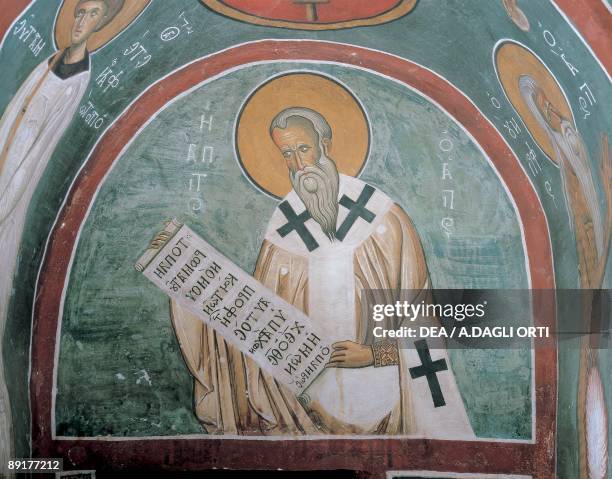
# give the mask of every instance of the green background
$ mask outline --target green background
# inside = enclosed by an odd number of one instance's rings
[[[296,64],[284,66],[265,65],[249,67],[216,80],[171,104],[144,129],[116,164],[102,186],[82,230],[67,291],[62,327],[56,410],[58,435],[142,435],[202,432],[193,415],[186,414],[191,405],[191,381],[176,346],[169,318],[168,299],[132,266],[166,218],[178,217],[246,271],[252,272],[268,220],[278,203],[250,185],[233,155],[233,122],[242,102],[257,85],[286,68],[302,70],[313,66]],[[421,236],[434,288],[523,288],[527,286],[519,226],[509,199],[486,159],[453,122],[429,102],[402,86],[371,74],[339,67],[315,67],[345,83],[363,103],[372,127],[371,154],[360,178],[382,189],[400,204],[412,219]],[[527,438],[531,437],[530,355],[509,351],[454,351],[453,364],[475,432],[482,437]],[[451,139],[454,146],[450,166],[457,189],[455,203],[456,232],[449,241],[439,225],[442,218],[451,212],[443,208],[442,189],[449,188],[448,181],[441,181],[442,166],[439,145],[441,138]],[[199,194],[206,207],[195,213],[188,207],[192,195],[186,184],[192,171],[207,174]],[[188,143],[215,146],[213,164],[187,162]],[[212,131],[200,133],[200,117],[206,107],[214,117]],[[151,378],[151,385],[135,379],[145,369]]]
[[[419,63],[442,75],[467,95],[505,135],[504,122],[516,115],[503,96],[492,65],[492,50],[501,38],[515,38],[533,49],[551,69],[566,92],[575,114],[577,128],[585,140],[594,166],[599,156],[598,134],[611,131],[611,117],[605,106],[605,98],[610,98],[610,81],[580,40],[548,0],[518,1],[531,23],[531,32],[522,32],[508,18],[499,1],[420,0],[411,14],[385,25],[327,32],[304,32],[247,25],[216,15],[195,0],[154,0],[145,12],[122,35],[92,56],[92,82],[86,96],[106,115],[105,127],[97,131],[87,127],[77,116],[56,150],[31,204],[15,282],[16,286],[3,345],[6,373],[11,395],[18,456],[27,456],[29,449],[28,366],[31,313],[36,277],[47,237],[68,187],[99,136],[138,94],[163,75],[194,59],[238,43],[265,38],[314,38],[354,44],[390,52]],[[47,38],[47,47],[36,59],[23,43],[9,33],[0,52],[1,71],[0,110],[4,107],[23,80],[42,59],[53,52],[51,30],[59,0],[37,0],[24,16]],[[546,212],[554,251],[556,286],[562,288],[578,287],[575,246],[563,202],[554,203],[545,191],[544,178],[549,177],[559,199],[561,190],[558,170],[537,151],[545,173],[532,180]],[[558,473],[560,477],[576,477],[577,450],[575,416],[578,351],[564,343],[559,352],[558,449]],[[103,93],[93,82],[97,75],[116,58],[126,66],[122,51],[137,41],[142,41],[153,55],[151,62],[141,69],[125,72],[119,87]],[[194,33],[164,44],[158,37],[162,29],[177,23],[178,14],[183,11],[194,27]],[[551,31],[567,56],[580,70],[579,77],[573,77],[559,57],[551,52],[541,36],[544,27]],[[579,115],[578,88],[586,80],[599,101],[586,121]],[[608,349],[600,357],[608,402],[612,396],[611,355]],[[526,142],[530,138],[524,128],[518,138],[505,137],[525,166]],[[498,97],[503,108],[496,110],[491,104],[490,96]],[[609,262],[607,288],[610,283]]]

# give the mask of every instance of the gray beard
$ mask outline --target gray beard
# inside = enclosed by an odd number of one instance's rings
[[[323,154],[314,166],[305,167],[301,174],[297,172],[290,172],[290,180],[295,191],[305,206],[310,215],[320,226],[322,230],[331,240],[335,239],[336,227],[339,205],[338,206],[339,175],[335,163]]]
[[[595,185],[587,152],[583,142],[580,136],[569,122],[564,120],[561,127],[562,133],[560,134],[551,130],[549,134],[552,138],[555,149],[559,149],[562,153],[567,162],[574,172],[582,189],[593,224],[594,228],[597,253],[600,258],[603,252],[603,243],[604,237],[603,224],[597,192]],[[561,170],[566,189],[567,187],[567,182],[563,165]],[[563,161],[559,154],[557,153],[560,163]],[[569,190],[565,195],[569,199]]]
[[[574,229],[573,219],[570,212],[571,208],[570,193],[568,189],[565,168],[570,167],[574,170],[584,194],[594,227],[597,253],[601,256],[603,249],[603,242],[604,238],[603,223],[597,194],[586,149],[580,136],[571,123],[566,120],[561,121],[561,132],[555,132],[539,111],[534,101],[537,84],[530,76],[523,76],[519,81],[519,87],[524,100],[537,121],[546,132],[550,139],[558,160],[564,185],[563,195],[568,209],[570,229]]]

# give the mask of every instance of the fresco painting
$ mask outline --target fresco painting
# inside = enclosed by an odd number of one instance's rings
[[[262,25],[287,28],[311,30],[347,28],[385,23],[400,17],[410,12],[416,4],[416,0],[386,0],[374,3],[365,1],[349,2],[345,0],[337,0],[332,2],[328,0],[297,0],[289,2],[278,2],[274,4],[258,1],[231,0],[227,1],[213,0],[201,0],[207,7],[219,13],[241,21]]]
[[[582,138],[575,128],[571,111],[562,91],[545,65],[524,47],[508,43],[501,46],[497,53],[497,65],[501,81],[511,102],[548,158],[559,167],[564,185],[563,193],[568,211],[570,225],[576,240],[580,286],[584,289],[602,289],[608,255],[612,223],[612,158],[609,154],[607,133],[602,132],[601,137],[599,173],[602,180],[605,216],[601,212],[600,200],[595,185],[593,165]],[[598,365],[598,337],[582,337],[580,349],[579,383],[577,400],[579,433],[583,456],[590,454],[587,435],[587,429],[591,428],[591,434],[597,436],[604,435],[608,421],[608,411],[605,403],[602,380]],[[583,474],[605,474],[607,458],[592,459],[592,464],[583,457]],[[591,328],[592,298],[587,297],[582,307],[583,324],[587,330]],[[597,453],[605,457],[604,450]],[[516,49],[509,54],[506,49]],[[517,99],[517,88],[521,95]]]
[[[234,114],[236,118],[228,117],[228,120],[235,122],[238,132],[235,136],[231,130],[228,131],[218,125],[225,125],[224,116],[212,115],[211,112],[215,110],[217,103],[214,99],[217,92],[227,88],[227,82],[231,79],[220,79],[215,81],[210,84],[202,86],[197,90],[182,99],[177,103],[168,108],[164,113],[164,118],[169,118],[160,123],[153,121],[147,129],[142,133],[143,137],[139,142],[139,146],[133,145],[124,153],[133,159],[124,163],[129,170],[124,170],[120,164],[116,165],[108,180],[108,190],[105,186],[99,193],[99,198],[103,197],[112,198],[111,202],[118,201],[124,201],[126,197],[117,196],[119,191],[127,191],[134,188],[138,188],[139,181],[133,182],[134,172],[142,169],[143,173],[152,180],[153,176],[157,176],[161,182],[165,178],[170,178],[175,177],[174,182],[178,181],[176,188],[172,187],[169,192],[173,192],[172,197],[176,200],[176,191],[181,187],[183,194],[180,200],[171,207],[172,214],[183,219],[198,231],[204,233],[208,241],[212,243],[221,251],[228,256],[233,259],[245,270],[255,270],[256,277],[263,274],[258,271],[258,265],[266,265],[267,269],[272,264],[277,264],[279,270],[274,273],[268,272],[266,276],[268,279],[266,280],[261,276],[258,279],[272,289],[271,287],[275,284],[278,292],[287,298],[300,298],[297,304],[301,309],[308,309],[308,298],[304,296],[307,290],[304,286],[307,284],[305,276],[305,271],[299,271],[298,277],[304,278],[300,281],[290,278],[289,273],[290,265],[305,267],[305,260],[293,260],[279,263],[270,260],[280,251],[272,245],[270,241],[281,241],[284,239],[279,236],[270,236],[270,239],[266,239],[268,229],[271,235],[284,225],[279,224],[274,228],[270,226],[266,226],[270,221],[274,222],[287,223],[287,220],[281,222],[285,217],[281,209],[274,212],[272,205],[279,201],[271,198],[270,193],[284,194],[286,190],[280,190],[276,188],[286,188],[287,181],[286,177],[289,176],[287,169],[287,161],[282,155],[274,143],[270,134],[270,125],[274,120],[275,113],[287,110],[284,107],[286,101],[291,101],[290,95],[288,100],[278,99],[278,94],[271,95],[276,98],[280,104],[270,103],[269,97],[264,97],[264,104],[268,105],[269,111],[268,115],[258,115],[254,119],[261,118],[261,124],[256,121],[251,123],[249,117],[249,106],[251,101],[257,101],[257,95],[259,91],[266,95],[265,86],[288,85],[292,87],[297,84],[302,86],[308,83],[304,80],[311,80],[320,87],[321,85],[329,85],[334,91],[339,88],[345,89],[337,83],[338,79],[333,80],[328,76],[322,72],[316,75],[311,72],[296,72],[292,67],[289,73],[276,74],[271,80],[265,80],[264,75],[267,68],[263,67],[253,67],[232,76],[234,81],[238,78],[244,79],[247,72],[254,77],[258,78],[261,76],[264,80],[263,86],[255,84],[254,93],[249,94],[249,88],[252,88],[252,82],[247,82],[239,87],[239,91],[243,92],[244,97],[240,99],[240,95],[235,94],[237,110]],[[366,117],[363,109],[366,105],[359,106],[355,97],[347,95],[347,99],[351,102],[350,104],[352,113],[357,116],[356,121],[357,128],[361,127],[365,134],[364,142],[360,145],[351,144],[348,140],[350,133],[349,131],[343,132],[340,126],[332,130],[332,141],[336,141],[338,146],[348,145],[354,149],[347,152],[342,150],[337,146],[332,146],[330,150],[330,157],[333,150],[338,152],[334,155],[339,159],[337,160],[343,171],[351,171],[358,172],[363,171],[364,176],[369,171],[374,171],[367,178],[373,178],[377,176],[373,158],[366,164],[364,164],[365,156],[368,152],[368,143],[369,129],[366,123]],[[506,367],[506,371],[516,380],[522,383],[521,388],[522,392],[517,399],[517,404],[522,412],[522,421],[515,417],[513,419],[511,410],[506,412],[505,423],[497,432],[503,436],[511,436],[518,433],[518,437],[524,437],[530,435],[530,400],[528,395],[529,383],[529,358],[522,354],[517,354],[506,352],[496,352],[500,355],[498,361],[509,360],[516,363],[513,367]],[[404,87],[393,86],[394,93],[405,96],[406,106],[411,104],[414,111],[408,117],[415,118],[420,115],[435,114],[435,121],[439,121],[447,127],[447,141],[442,145],[448,145],[451,137],[457,144],[456,148],[458,154],[462,154],[469,158],[478,158],[478,162],[474,163],[481,169],[479,175],[491,178],[495,175],[488,166],[486,159],[482,157],[474,146],[470,146],[469,140],[461,131],[457,126],[452,124],[448,119],[444,119],[444,115],[440,112],[436,113],[436,109],[431,104],[423,103],[423,99],[416,96]],[[83,252],[84,253],[77,252],[74,263],[74,271],[81,271],[81,263],[86,267],[83,270],[83,276],[79,273],[70,281],[83,285],[74,289],[70,287],[67,294],[66,322],[63,327],[67,332],[65,336],[66,345],[69,349],[74,351],[74,357],[69,359],[70,364],[82,363],[85,358],[79,356],[78,349],[74,349],[74,339],[81,336],[80,327],[75,323],[74,335],[72,331],[73,320],[75,312],[82,308],[81,303],[82,299],[78,299],[82,294],[86,294],[88,298],[85,302],[88,303],[93,299],[100,285],[92,285],[91,289],[83,284],[91,281],[85,275],[92,277],[90,273],[86,273],[88,268],[84,265],[88,262],[82,263],[80,258],[88,257],[91,253]],[[152,169],[145,164],[141,158],[150,158],[154,151],[149,149],[151,145],[157,145],[154,139],[159,136],[159,128],[164,128],[167,123],[172,118],[192,118],[193,120],[189,129],[190,133],[190,138],[195,138],[198,143],[191,143],[191,139],[186,144],[181,136],[177,136],[169,141],[174,145],[168,151],[168,159],[174,155],[171,153],[177,150],[182,153],[173,160],[165,162],[166,166],[162,172],[154,171],[158,168]],[[194,323],[192,318],[185,314],[176,304],[172,308],[174,323],[179,341],[182,345],[183,352],[192,373],[198,369],[195,365],[201,363],[200,354],[210,354],[203,350],[200,353],[200,344],[202,336],[202,332],[195,334],[190,333],[193,338],[198,338],[195,344],[189,341],[189,338],[182,335],[181,331],[191,331],[200,324],[200,320]],[[471,242],[481,241],[484,247],[492,248],[491,243],[493,237],[498,238],[503,241],[518,254],[521,254],[520,233],[516,221],[511,219],[504,221],[493,228],[488,227],[488,232],[479,240],[475,237],[471,237]],[[233,196],[229,198],[220,197],[216,200],[211,197],[204,196],[205,202],[196,201],[198,192],[198,187],[197,180],[200,179],[200,190],[212,187],[208,178],[222,174],[227,175],[232,172],[232,180],[225,186],[221,184],[217,186],[221,191],[225,188],[229,188],[235,181],[239,181],[243,186],[243,198],[236,198]],[[485,285],[485,281],[490,281],[490,284],[497,285],[503,283],[510,285],[511,284],[518,286],[526,281],[524,269],[520,263],[518,268],[515,267],[514,273],[509,277],[505,279],[491,280],[479,274],[478,268],[477,264],[468,269],[464,267],[462,271],[463,274],[469,273],[472,277],[471,281],[475,284]],[[430,263],[435,271],[431,274],[436,279],[436,284],[450,284],[445,281],[451,281],[453,277],[449,274],[444,272],[442,268],[453,268],[452,264],[446,263],[445,252],[434,253],[433,250],[430,254]],[[59,403],[63,405],[66,400],[71,403],[70,399],[63,399],[68,398],[80,397],[80,402],[83,402],[83,394],[86,394],[77,383],[72,381],[80,381],[81,379],[72,372],[74,367],[73,365],[60,368],[60,374],[66,377],[70,384],[74,384],[77,390],[68,389],[68,394],[63,395],[60,387],[58,399]],[[230,218],[235,218],[246,206],[249,210],[248,214],[251,219],[249,228],[242,232],[241,239],[227,243],[229,235],[227,229],[231,229],[233,223]],[[419,142],[414,143],[412,139],[417,137],[423,139],[422,135],[404,135],[404,140],[399,144],[405,143],[406,147],[401,151],[407,151],[416,149],[435,152],[439,150],[440,139],[436,136],[430,138],[429,144],[420,145]],[[265,190],[261,187],[256,186],[254,178],[257,178],[257,173],[261,174],[260,170],[269,171],[276,167],[278,169],[285,169],[285,173],[279,176],[279,183],[269,183]],[[418,222],[427,225],[423,233],[435,238],[441,243],[441,248],[445,248],[445,243],[447,239],[446,233],[438,224],[427,220],[427,216],[420,217]],[[434,184],[438,171],[437,159],[434,161],[432,156],[432,160],[428,161],[427,168],[423,168],[423,174],[428,177],[429,185],[422,185],[415,182],[412,187],[417,191],[421,190],[426,191]],[[307,241],[315,242],[317,245],[311,244],[313,251],[319,250],[319,245],[324,245],[331,240],[325,236],[323,232],[312,228],[312,224],[310,223],[311,228],[302,232],[302,234]],[[359,74],[358,72],[345,71],[343,75],[348,79],[354,78],[352,81],[355,86],[363,91],[367,84],[376,81],[384,83],[384,79],[376,80],[370,75]],[[123,259],[118,259],[117,266],[124,261],[129,261],[129,255],[138,255],[142,246],[142,242],[140,238],[153,235],[150,233],[130,233],[126,230],[120,235],[122,239],[125,234],[134,238],[134,246],[131,253],[127,252],[128,256]],[[284,246],[290,251],[294,250],[298,253],[304,255],[309,255],[307,243],[303,243],[300,235],[296,232],[290,238],[287,234],[288,240],[292,240],[295,243],[292,250],[290,246]],[[259,138],[260,142],[248,142],[248,137],[244,140],[244,144],[242,148],[239,146],[242,141],[239,129],[253,125],[253,129],[255,138]],[[226,161],[221,159],[232,153],[232,146],[231,144],[233,135],[235,137],[237,149],[241,151],[241,161],[234,160],[230,161]],[[106,239],[93,240],[99,246],[110,251],[116,249],[112,235]],[[491,209],[501,208],[506,209],[511,216],[512,207],[506,198],[502,195]],[[195,382],[196,394],[195,404],[202,404],[201,400],[207,389],[203,387],[203,391],[198,391],[202,386],[196,374]],[[506,264],[508,268],[513,261],[511,255],[500,252],[499,265],[500,269],[509,270],[502,265]],[[380,106],[376,107],[378,97],[372,97],[370,93],[368,100],[368,105],[371,105],[375,110],[367,109],[378,118],[378,112],[383,113]],[[406,261],[402,263],[405,265],[413,264],[420,269],[421,274],[426,274],[427,269],[422,255],[420,261]],[[261,156],[257,156],[252,163],[248,162],[248,155],[255,152],[258,152],[266,148],[276,157],[271,157],[267,155]],[[429,203],[432,208],[437,208],[440,218],[444,212],[443,204],[436,198],[430,198]],[[158,227],[159,221],[157,218],[152,217],[151,221],[137,226],[139,229],[144,227],[146,231],[151,231],[150,228]],[[376,127],[373,127],[372,147],[377,149],[384,148],[384,142],[375,138],[374,134],[380,130]],[[404,156],[419,157],[414,153],[406,155],[398,151],[385,153],[395,156],[396,161],[400,162]],[[68,421],[63,418],[68,418],[72,415],[67,412],[62,414],[62,419],[59,423],[63,430],[69,423],[76,424],[74,420]],[[303,292],[298,294],[293,291],[283,292],[279,287],[286,288],[294,283]],[[399,183],[394,187],[393,183],[387,179],[383,182],[379,181],[376,183],[387,185],[395,191],[399,191],[402,187]],[[480,429],[481,433],[486,435],[495,433],[490,423],[488,426],[480,425]],[[410,205],[409,199],[411,195],[408,191],[401,193],[399,197],[408,205]],[[169,322],[170,312],[166,312],[165,317],[162,313],[157,321],[162,322],[168,325]],[[107,377],[116,384],[116,381],[113,375],[119,372],[125,377],[125,372],[123,369],[114,373],[109,372]],[[299,211],[299,199],[290,196],[289,200],[294,202],[292,208]],[[93,227],[92,231],[88,229],[82,233],[88,235],[93,234],[98,235],[100,232],[97,227]],[[505,385],[502,387],[512,387],[513,380],[509,379],[506,381],[500,381],[498,386]],[[364,160],[356,162],[350,162],[354,158],[355,150]],[[272,278],[281,277],[285,276],[284,283],[275,283]],[[211,162],[209,158],[209,154],[210,148],[215,148],[216,153],[213,154]],[[98,215],[96,207],[93,211],[92,221],[99,221],[95,219]],[[117,285],[117,295],[122,295],[121,290],[123,286]],[[287,268],[285,275],[280,275],[280,268]],[[337,333],[332,331],[327,332],[340,340]],[[391,354],[397,362],[397,351],[392,351]],[[252,164],[250,172],[248,175],[246,164]],[[143,320],[150,321],[150,318],[143,317],[140,313],[138,316]],[[281,71],[289,67],[277,66],[276,69]],[[461,255],[461,249],[457,246],[457,252],[454,256]],[[184,168],[187,164],[187,171],[182,174],[178,173]],[[324,99],[328,98],[328,93],[323,91],[322,95]],[[405,131],[401,126],[397,134],[403,134]],[[105,203],[110,200],[105,200],[99,199],[97,202]],[[240,106],[247,100],[239,115]],[[413,120],[412,130],[418,127]],[[425,125],[422,121],[420,129],[426,129]],[[340,226],[346,218],[342,218],[342,221],[336,221]],[[60,365],[65,356],[60,354]],[[197,428],[192,432],[202,432],[202,429]],[[359,308],[357,304],[353,309],[358,312]],[[124,324],[129,318],[120,319]],[[259,158],[271,158],[268,160],[256,160]],[[368,222],[363,220],[364,226],[369,226]],[[95,321],[95,315],[92,316],[88,315],[91,319]],[[156,298],[156,301],[163,301],[163,298]],[[86,317],[81,314],[76,313],[83,319]],[[428,401],[432,401],[428,396],[424,396]],[[213,211],[217,211],[217,214],[208,214]],[[341,72],[339,68],[335,66],[335,70]],[[307,110],[307,114],[311,114],[312,110]],[[212,123],[206,123],[213,117]],[[364,333],[368,329],[362,326]],[[91,362],[91,358],[87,358],[86,362]],[[457,231],[458,236],[464,232]],[[351,297],[355,298],[360,295],[356,294]],[[405,273],[403,277],[411,277]],[[310,104],[310,106],[316,107],[316,104]],[[208,107],[208,112],[202,109]],[[401,168],[401,162],[396,166]],[[419,289],[411,286],[409,289]],[[177,323],[179,321],[185,322],[185,324]],[[189,356],[195,352],[195,357]],[[245,205],[251,204],[250,209]],[[482,418],[484,415],[475,414]],[[378,165],[378,172],[382,168]],[[355,217],[355,224],[359,218]],[[130,228],[124,224],[123,228]],[[243,245],[250,245],[247,249]],[[343,300],[345,307],[347,300]],[[258,108],[255,112],[261,112]],[[192,171],[198,171],[195,175]],[[150,294],[156,294],[153,290]],[[67,434],[62,431],[61,435]],[[407,147],[414,144],[412,148]],[[69,435],[75,434],[71,431]],[[505,232],[500,231],[501,227]],[[416,273],[409,273],[413,276]],[[262,161],[267,162],[262,165]],[[170,167],[170,171],[165,169]],[[383,199],[382,192],[380,198]],[[414,204],[411,209],[415,209]],[[393,277],[399,277],[394,274]],[[493,375],[493,369],[490,374]],[[219,388],[213,388],[215,391]],[[358,198],[359,194],[354,197]],[[162,214],[163,210],[158,213]],[[343,216],[348,217],[345,213]],[[145,150],[141,150],[144,146]],[[286,263],[286,267],[282,265]],[[200,380],[204,379],[200,376]],[[88,430],[90,426],[86,426]],[[342,433],[342,429],[338,432]],[[144,194],[144,192],[137,195]],[[260,257],[258,261],[258,254]],[[138,328],[142,327],[137,325]]]
[[[53,151],[79,106],[90,79],[89,64],[89,52],[101,47],[121,31],[145,5],[134,3],[123,13],[124,1],[83,1],[67,2],[62,6],[56,26],[56,42],[60,50],[38,65],[14,95],[10,103],[4,111],[0,125],[0,139],[2,146],[0,157],[0,181],[2,212],[0,216],[0,239],[8,249],[0,267],[3,272],[0,288],[0,334],[4,331],[16,260],[28,205]],[[6,433],[10,428],[10,418],[1,415],[3,444],[11,444],[10,438]],[[0,400],[4,411],[9,411],[7,393],[4,380],[0,378]],[[42,42],[41,36],[37,33],[30,45],[36,55]],[[23,26],[16,28],[16,32],[23,30]]]
[[[593,36],[609,29],[604,20],[589,27],[565,1],[494,1],[484,10],[475,2],[408,1],[348,2],[341,0],[286,1],[37,0],[17,7],[1,43],[0,198],[1,283],[0,288],[0,476],[16,477],[23,458],[63,458],[64,475],[85,473],[110,478],[147,469],[171,478],[190,471],[239,470],[353,471],[356,477],[608,477],[610,437],[609,254],[612,225],[612,158],[609,152],[610,115],[604,103],[610,93],[609,54]],[[442,315],[442,293],[472,303],[484,291],[507,292],[503,301],[489,304],[482,325],[555,332],[543,347],[535,338],[527,347],[466,347],[453,333],[465,325],[463,317]],[[149,282],[136,262],[147,253],[160,281]],[[431,337],[378,336],[376,332],[419,329]],[[582,8],[594,15],[608,10],[590,0]],[[424,307],[412,317],[400,310],[401,303]],[[182,250],[182,230],[200,247]],[[234,297],[234,280],[255,283]],[[579,301],[570,301],[566,290],[580,290]],[[306,392],[294,393],[299,381],[307,381]],[[305,327],[316,331],[297,341]]]

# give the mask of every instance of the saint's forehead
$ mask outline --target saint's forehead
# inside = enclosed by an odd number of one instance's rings
[[[314,138],[314,129],[299,125],[288,125],[286,129],[277,128],[273,130],[272,136],[277,143],[286,144],[291,144],[297,142],[311,142]]]
[[[104,8],[105,4],[103,0],[88,0],[83,2],[78,5],[78,11],[83,11],[88,12],[94,10],[100,10]]]

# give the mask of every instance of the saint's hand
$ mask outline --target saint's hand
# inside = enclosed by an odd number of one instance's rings
[[[374,361],[373,352],[371,347],[346,340],[334,343],[332,346],[334,350],[326,367],[359,368],[373,365]]]

